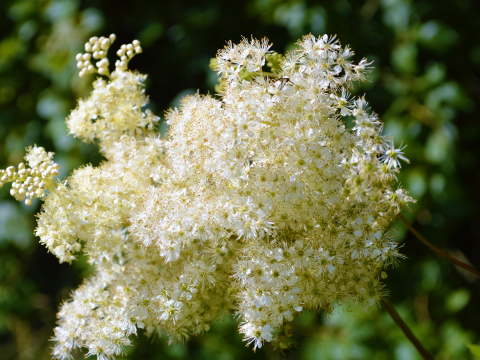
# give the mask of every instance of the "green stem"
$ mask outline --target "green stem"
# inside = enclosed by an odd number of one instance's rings
[[[278,78],[278,75],[272,72],[263,72],[262,74],[268,77],[273,79]]]
[[[274,79],[278,78],[278,75],[272,72],[265,72],[259,71],[261,72],[255,72],[249,73],[249,75],[254,76],[258,75],[259,76],[265,76],[269,78]]]
[[[415,336],[412,332],[408,326],[401,318],[398,313],[392,305],[387,301],[382,299],[381,302],[383,306],[388,313],[396,324],[398,325],[409,340],[415,347],[424,359],[429,360],[434,360],[434,358],[423,346]]]
[[[432,244],[417,231],[401,214],[400,218],[409,230],[424,244],[432,250],[441,256],[445,258],[454,264],[468,271],[473,274],[480,279],[480,273],[472,267],[457,259],[451,256],[447,253]]]

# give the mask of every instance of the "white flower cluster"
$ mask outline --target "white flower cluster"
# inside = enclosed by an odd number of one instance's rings
[[[97,139],[100,143],[103,152],[108,152],[116,141],[123,136],[135,137],[139,139],[150,136],[155,136],[153,130],[159,119],[148,109],[142,112],[142,107],[146,104],[147,98],[144,93],[143,84],[145,76],[127,71],[125,72],[117,71],[112,74],[114,80],[108,82],[100,78],[94,81],[92,94],[88,99],[80,100],[76,109],[73,110],[67,120],[69,133],[88,142]]]
[[[265,63],[265,55],[271,51],[267,51],[271,46],[266,37],[260,41],[252,38],[251,42],[244,38],[240,44],[234,44],[230,41],[228,42],[228,46],[218,52],[217,57],[218,66],[217,70],[225,75],[238,74],[242,69],[246,69],[249,72],[254,72],[260,70]]]
[[[29,168],[26,168],[24,163],[18,164],[18,171],[15,171],[15,167],[11,166],[4,170],[0,170],[0,188],[6,183],[13,182],[10,194],[18,201],[24,201],[27,206],[32,206],[32,199],[44,197],[45,190],[55,188],[56,184],[53,178],[58,175],[59,164],[53,163],[53,152],[47,153],[43,147],[37,147],[36,145],[27,149],[28,152],[25,158],[27,161]]]
[[[238,45],[230,44],[217,54],[216,65],[222,76],[224,94],[220,98],[197,95],[185,97],[180,108],[168,111],[169,134],[162,140],[156,135],[154,125],[158,119],[147,110],[141,111],[146,101],[142,85],[143,77],[117,65],[110,81],[96,80],[91,97],[80,102],[66,121],[71,133],[87,142],[97,139],[107,160],[98,167],[87,166],[74,172],[67,181],[51,188],[39,217],[37,233],[43,243],[62,261],[71,261],[82,247],[97,268],[96,275],[84,283],[60,309],[54,352],[56,358],[67,359],[74,348],[85,347],[101,360],[122,354],[131,334],[143,327],[148,334],[164,332],[171,342],[184,342],[189,336],[209,331],[209,323],[233,310],[241,319],[240,331],[255,349],[265,341],[276,341],[280,328],[305,310],[329,310],[334,302],[359,304],[366,309],[376,304],[384,294],[381,278],[387,277],[383,269],[401,256],[387,229],[401,209],[413,200],[399,187],[395,190],[403,150],[394,148],[393,141],[382,135],[382,122],[369,110],[365,98],[352,98],[346,90],[356,81],[364,81],[370,64],[364,59],[357,66],[349,60],[353,53],[348,47],[342,48],[334,37],[308,35],[298,42],[299,49],[287,55],[270,79],[261,75],[270,46],[267,40],[244,40]],[[132,57],[135,42],[121,48],[119,56]],[[242,70],[261,74],[248,81],[241,74]],[[346,117],[354,118],[355,126],[349,130],[343,122]]]

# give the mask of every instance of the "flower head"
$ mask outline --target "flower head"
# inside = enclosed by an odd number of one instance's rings
[[[167,136],[160,139],[154,128],[159,118],[145,108],[144,76],[127,70],[127,62],[142,50],[138,41],[120,47],[115,72],[109,73],[106,52],[116,37],[90,39],[78,60],[82,75],[96,72],[107,77],[96,79],[90,97],[79,102],[66,121],[70,133],[86,142],[97,140],[106,160],[96,167],[88,166],[76,170],[65,182],[55,182],[58,166],[43,148],[28,149],[28,168],[23,164],[0,171],[0,185],[13,181],[12,195],[19,200],[45,197],[36,232],[42,243],[62,261],[73,262],[76,252],[83,250],[97,269],[95,275],[74,292],[72,300],[61,305],[55,339],[54,357],[67,360],[75,347],[86,347],[101,360],[123,354],[129,337],[143,327],[148,335],[158,330],[166,333],[170,343],[186,341],[190,335],[208,331],[211,321],[234,310],[243,320],[240,330],[254,350],[273,340],[280,327],[307,309],[329,309],[333,304],[353,302],[368,309],[381,299],[385,267],[401,256],[390,236],[382,236],[401,209],[413,200],[402,187],[394,188],[404,148],[394,149],[393,140],[384,141],[382,121],[370,111],[366,99],[351,97],[346,88],[361,80],[371,64],[363,60],[356,66],[350,60],[354,52],[341,46],[336,37],[308,35],[298,42],[299,48],[282,59],[275,54],[276,79],[270,79],[260,74],[271,45],[265,40],[244,40],[220,50],[214,63],[224,82],[222,99],[196,94],[183,99],[180,108],[167,111],[166,120],[170,127]],[[344,119],[354,115],[355,127],[347,129]],[[91,58],[100,59],[94,67]]]

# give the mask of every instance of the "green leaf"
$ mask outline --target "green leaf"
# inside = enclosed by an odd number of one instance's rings
[[[461,310],[469,303],[470,299],[470,292],[466,289],[457,289],[449,295],[446,299],[446,306],[447,310],[453,313],[457,312]]]
[[[478,345],[471,344],[467,344],[467,346],[471,352],[476,358],[480,359],[480,346]]]

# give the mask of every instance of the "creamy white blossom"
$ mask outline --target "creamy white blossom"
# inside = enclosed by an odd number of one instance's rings
[[[392,140],[382,135],[383,123],[371,112],[365,99],[351,96],[347,88],[364,79],[370,64],[364,59],[357,65],[350,61],[354,53],[333,37],[308,35],[298,42],[299,48],[282,59],[282,65],[266,77],[262,70],[270,53],[268,40],[244,40],[220,50],[214,63],[223,80],[222,97],[197,94],[183,98],[180,108],[169,110],[165,118],[170,128],[166,138],[159,138],[154,128],[159,118],[143,108],[147,101],[142,84],[146,76],[127,70],[128,61],[142,49],[138,40],[119,48],[115,72],[109,73],[106,53],[116,36],[90,39],[85,48],[87,53],[76,56],[82,76],[95,71],[109,79],[97,78],[90,97],[79,102],[66,121],[70,133],[86,142],[97,141],[106,160],[97,167],[88,165],[77,170],[62,183],[52,180],[59,169],[45,149],[34,147],[27,152],[28,169],[23,164],[0,171],[0,185],[14,181],[11,194],[19,200],[45,197],[36,232],[43,244],[62,261],[71,262],[82,249],[97,270],[60,308],[58,326],[55,330],[54,358],[69,359],[72,349],[83,347],[101,360],[124,354],[132,336],[141,328],[148,334],[161,331],[167,335],[170,343],[187,341],[189,336],[207,333],[213,320],[233,312],[241,319],[240,331],[255,349],[275,339],[281,327],[305,310],[330,310],[334,302],[359,304],[368,310],[384,295],[381,279],[386,277],[385,268],[401,256],[387,229],[403,207],[413,200],[395,183],[403,148],[395,149]],[[352,129],[345,127],[344,117],[353,116],[356,122]],[[92,57],[100,60],[95,66],[90,62]]]

